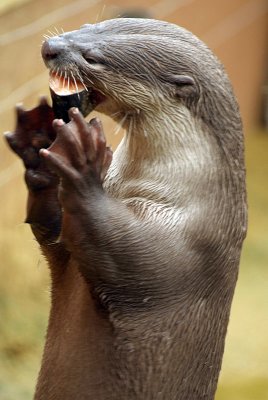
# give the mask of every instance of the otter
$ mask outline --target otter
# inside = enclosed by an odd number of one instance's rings
[[[26,181],[29,191],[26,220],[30,225],[50,266],[52,283],[51,308],[45,347],[34,400],[157,400],[213,400],[221,365],[231,304],[237,279],[241,248],[246,233],[247,219],[243,135],[239,109],[229,80],[221,64],[205,44],[185,29],[163,21],[125,18],[104,21],[50,38],[42,45],[42,54],[53,81],[60,86],[68,81],[87,90],[95,109],[110,116],[125,128],[125,136],[113,155],[106,143],[100,120],[95,118],[88,123],[76,107],[69,110],[69,123],[54,118],[53,110],[44,100],[31,112],[18,107],[18,122],[15,134],[7,137],[11,146],[23,160],[26,167]]]

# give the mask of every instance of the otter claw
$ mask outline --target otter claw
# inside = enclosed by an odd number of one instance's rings
[[[42,95],[42,96],[39,97],[39,106],[49,106],[47,101],[47,97]]]
[[[24,107],[23,108],[23,103],[17,103],[15,107],[17,112],[17,114],[25,113],[26,111]]]
[[[18,146],[16,142],[16,135],[14,133],[10,132],[4,132],[4,135],[5,139],[7,142],[9,146],[13,151],[17,153],[18,147]]]
[[[23,103],[18,103],[15,107],[17,117],[17,121],[18,123],[22,123],[26,115],[26,111],[22,104]]]

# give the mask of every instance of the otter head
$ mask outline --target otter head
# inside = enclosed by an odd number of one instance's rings
[[[181,115],[183,126],[188,117],[206,126],[224,149],[235,157],[242,157],[241,139],[242,129],[237,105],[228,79],[220,63],[206,45],[191,33],[181,27],[162,21],[147,19],[125,18],[109,20],[94,25],[88,24],[75,31],[65,33],[49,39],[43,44],[42,53],[45,63],[50,70],[52,81],[56,81],[58,86],[72,86],[77,92],[83,85],[90,93],[91,101],[96,110],[107,114],[118,121],[124,116],[135,116],[136,120],[144,116],[152,120],[162,112],[171,119],[174,114],[175,126]]]
[[[135,111],[140,110],[153,114],[164,105],[182,102],[189,107],[196,108],[200,98],[207,91],[207,87],[215,85],[215,80],[222,80],[222,71],[214,57],[204,44],[193,35],[180,27],[165,22],[147,19],[130,19],[109,20],[93,25],[84,25],[78,30],[66,33],[49,39],[43,44],[42,53],[45,63],[51,71],[52,79],[67,85],[67,81],[71,82],[72,87],[78,89],[83,85],[92,90],[92,98],[97,107],[108,114],[112,114],[116,111]]]

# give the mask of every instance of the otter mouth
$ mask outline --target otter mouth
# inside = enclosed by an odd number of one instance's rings
[[[69,122],[68,110],[73,107],[77,107],[84,117],[85,117],[100,104],[105,101],[105,96],[93,87],[87,87],[82,80],[78,79],[71,72],[71,76],[66,72],[58,72],[50,71],[49,76],[49,84],[52,101],[52,105],[56,119],[62,119],[66,122]]]
[[[49,75],[49,83],[50,89],[51,89],[57,94],[61,96],[71,95],[73,94],[77,94],[87,89],[80,81],[75,78],[70,79],[70,77],[66,75],[66,76],[61,73],[56,73],[50,70]]]

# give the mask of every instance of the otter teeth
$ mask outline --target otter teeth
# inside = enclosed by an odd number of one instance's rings
[[[52,90],[57,94],[61,96],[71,95],[72,94],[79,93],[85,89],[84,85],[78,79],[74,79],[68,76],[64,75],[60,75],[54,72],[50,71],[49,76],[49,85]]]

